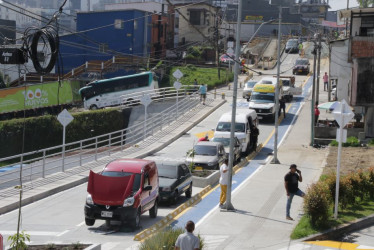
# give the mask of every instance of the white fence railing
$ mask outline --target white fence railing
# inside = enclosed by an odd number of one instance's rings
[[[9,162],[13,163],[0,168],[0,189],[18,185],[20,178],[20,166],[22,161],[22,181],[29,181],[40,177],[44,178],[48,175],[58,172],[64,172],[66,169],[76,167],[92,161],[96,161],[100,158],[125,149],[130,153],[142,150],[137,148],[137,144],[177,120],[200,103],[200,98],[195,88],[188,87],[177,91],[171,88],[159,89],[159,95],[153,97],[153,101],[179,100],[175,104],[166,109],[161,112],[147,118],[125,129],[110,133],[78,141],[26,153],[7,157],[0,159],[0,163]],[[124,107],[131,104],[123,103]],[[143,95],[147,93],[138,93],[138,95]],[[65,149],[65,154],[62,153]]]

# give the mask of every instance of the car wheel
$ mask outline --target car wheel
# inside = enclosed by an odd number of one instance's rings
[[[172,198],[172,204],[176,204],[178,200],[178,196],[179,196],[177,189],[174,193],[174,194]]]
[[[135,229],[139,228],[140,224],[141,208],[138,208],[137,212],[135,216],[131,221],[131,226],[134,230]]]
[[[95,219],[93,219],[85,218],[85,222],[87,226],[93,226],[95,223]]]
[[[186,190],[185,194],[187,198],[191,198],[192,194],[192,182],[191,182],[189,187],[187,191]]]
[[[110,221],[111,220],[107,220],[105,221],[106,223],[106,227],[109,228],[111,226]]]
[[[158,207],[158,201],[156,200],[153,207],[151,208],[149,213],[151,218],[155,218],[157,217]]]
[[[90,110],[97,110],[98,109],[97,105],[94,105],[94,104],[90,106]]]

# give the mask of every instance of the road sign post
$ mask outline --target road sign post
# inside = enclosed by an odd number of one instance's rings
[[[178,69],[175,71],[174,71],[173,75],[177,80],[176,82],[175,80],[173,87],[174,85],[174,87],[177,91],[176,101],[177,109],[177,113],[176,117],[178,120],[179,106],[179,97],[178,99],[179,95],[179,90],[182,86],[182,85],[179,80],[183,77],[183,73]]]
[[[58,115],[57,120],[62,124],[63,128],[63,140],[62,147],[63,145],[62,154],[62,170],[64,173],[65,168],[64,164],[65,160],[65,148],[66,126],[74,119],[72,115],[65,109]]]
[[[336,107],[333,113],[335,119],[338,123],[339,124],[339,128],[337,132],[340,135],[337,135],[338,143],[339,143],[338,150],[337,163],[336,184],[335,204],[334,211],[334,218],[337,219],[338,213],[338,208],[339,190],[340,174],[341,156],[343,137],[344,133],[343,129],[346,124],[354,117],[354,114],[350,109],[348,105],[345,100],[342,100],[337,108]]]
[[[149,95],[143,95],[140,99],[140,103],[145,107],[145,111],[144,126],[144,141],[146,138],[147,134],[146,129],[147,131],[147,108],[152,101],[151,96]]]

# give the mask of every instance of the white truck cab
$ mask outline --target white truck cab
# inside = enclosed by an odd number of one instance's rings
[[[235,135],[238,139],[242,145],[242,153],[249,153],[251,143],[250,140],[251,126],[252,124],[258,127],[259,122],[257,116],[256,111],[249,109],[239,109],[236,111],[235,122]],[[219,120],[214,133],[214,137],[224,137],[230,135],[231,127],[231,123],[232,113],[228,112],[222,115]]]

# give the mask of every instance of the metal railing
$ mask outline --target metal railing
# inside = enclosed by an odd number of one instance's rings
[[[137,144],[151,136],[177,120],[191,110],[200,103],[200,98],[195,90],[188,88],[178,91],[167,88],[164,89],[159,89],[159,95],[152,97],[156,101],[162,101],[178,99],[175,104],[159,113],[147,117],[142,121],[135,124],[125,129],[110,133],[78,141],[25,153],[8,157],[1,158],[0,162],[17,162],[7,165],[0,169],[11,168],[10,170],[0,173],[0,189],[18,185],[19,181],[20,168],[15,166],[20,166],[21,162],[21,156],[23,159],[22,164],[22,181],[30,181],[40,177],[44,178],[48,175],[58,172],[64,172],[66,169],[84,165],[89,162],[96,161],[101,158],[125,150],[130,154],[140,150]],[[140,95],[146,94],[144,93],[137,93]]]

